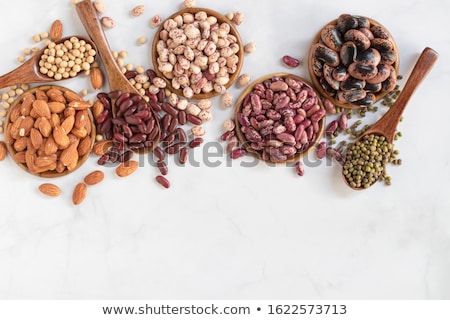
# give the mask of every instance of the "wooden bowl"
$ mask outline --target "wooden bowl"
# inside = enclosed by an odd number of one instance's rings
[[[308,57],[308,65],[310,77],[313,84],[317,91],[324,97],[330,100],[334,105],[345,108],[358,109],[365,105],[359,105],[347,102],[342,102],[336,99],[335,96],[330,96],[322,86],[320,82],[320,78],[314,73],[313,66],[313,58],[314,54],[313,49],[314,44],[318,43],[322,43],[321,36],[322,28],[313,39],[310,51]],[[389,36],[389,39],[392,43],[394,47],[394,52],[396,55],[396,62],[392,65],[398,75],[400,61],[397,44],[392,36],[389,32],[383,25],[376,21],[370,18],[364,17],[368,19],[371,26],[373,25],[383,27]],[[388,92],[386,91],[382,91],[375,93],[375,100],[372,102],[375,103],[384,97]],[[327,25],[336,25],[338,20],[336,19],[328,23]]]
[[[235,129],[238,140],[247,151],[262,160],[271,163],[287,163],[297,161],[301,159],[316,147],[323,135],[326,122],[325,116],[318,122],[319,128],[313,140],[309,142],[308,146],[304,149],[300,149],[294,155],[287,158],[286,161],[279,161],[275,162],[269,159],[264,159],[262,152],[253,149],[250,142],[246,139],[241,129],[241,125],[238,119],[238,113],[241,112],[245,100],[247,95],[252,92],[256,85],[261,83],[274,77],[287,78],[293,78],[302,82],[304,87],[305,86],[309,87],[313,93],[317,96],[317,103],[322,110],[324,110],[321,98],[314,89],[311,83],[301,77],[287,73],[274,73],[263,76],[251,83],[242,93],[239,97],[236,103],[234,113],[235,125]]]
[[[153,39],[152,46],[152,60],[154,69],[158,76],[166,80],[168,89],[180,96],[183,96],[183,89],[175,89],[172,85],[172,81],[161,72],[158,67],[158,53],[156,49],[158,41],[160,40],[160,33],[164,28],[164,24],[167,20],[172,19],[179,15],[183,15],[185,13],[195,14],[203,10],[209,16],[214,16],[217,20],[218,24],[226,23],[230,25],[230,34],[236,37],[239,50],[236,54],[238,57],[237,69],[234,73],[230,74],[230,78],[225,87],[228,88],[236,81],[240,73],[244,59],[244,51],[241,38],[238,31],[232,22],[227,18],[218,12],[205,8],[186,8],[175,13],[165,20],[158,29]],[[213,97],[219,95],[220,93],[213,90],[211,92],[195,94],[191,99],[204,99]]]
[[[46,130],[34,123],[38,118],[48,118],[35,113],[34,107],[30,107],[30,103],[25,102],[30,95],[47,97],[51,101],[57,101],[62,102],[64,96],[66,103],[65,111],[70,101],[84,101],[78,94],[71,90],[64,87],[53,85],[44,85],[30,89],[18,97],[12,105],[5,119],[5,140],[8,152],[13,160],[23,169],[29,173],[38,176],[48,178],[53,178],[67,175],[80,167],[88,158],[94,145],[96,133],[95,126],[90,108],[87,108],[88,119],[83,121],[83,125],[74,124],[73,129],[69,132],[70,142],[70,146],[76,143],[78,157],[76,161],[69,161],[71,165],[55,168],[54,163],[62,162],[61,155],[64,151],[60,145],[57,151],[53,153],[57,155],[57,160],[51,159],[53,152],[48,151],[49,158],[35,159],[40,156],[46,156],[44,146],[46,146],[49,138],[44,136],[52,137],[56,136],[52,123],[51,116],[48,122],[51,126],[51,130]],[[38,133],[33,136],[40,136],[42,140],[41,147],[36,149],[38,138],[31,139],[31,128],[37,129]],[[64,95],[58,97],[47,94],[51,88]],[[61,120],[64,116],[64,111],[56,112],[51,115],[57,115]],[[71,152],[67,152],[65,159],[76,159]],[[46,150],[51,150],[58,145],[54,142],[49,143],[54,146]],[[75,120],[77,115],[82,110],[75,110]],[[17,122],[19,117],[22,117],[22,122]],[[26,118],[29,124],[24,124]],[[76,108],[84,108],[81,106],[76,106]],[[50,132],[43,135],[42,132]],[[16,122],[21,124],[15,126]],[[34,150],[34,152],[27,152],[30,150]],[[49,160],[48,165],[44,165]],[[20,138],[21,142],[17,142]],[[12,121],[13,116],[15,120]],[[32,125],[30,129],[30,122]]]

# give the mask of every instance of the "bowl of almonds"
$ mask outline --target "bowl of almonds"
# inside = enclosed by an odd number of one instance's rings
[[[338,18],[325,25],[315,37],[309,53],[308,64],[310,77],[315,87],[321,95],[329,99],[335,105],[346,108],[358,108],[371,105],[381,99],[387,94],[395,89],[399,64],[399,57],[398,48],[394,39],[387,29],[375,20],[361,16],[346,14],[341,14]]]
[[[243,92],[237,101],[235,108],[235,122],[236,134],[240,142],[247,151],[265,161],[273,163],[283,163],[297,161],[303,157],[316,146],[324,131],[326,112],[320,99],[310,83],[304,79],[295,75],[286,73],[275,73],[261,77],[248,86]]]
[[[12,105],[10,110],[5,119],[5,140],[8,152],[15,162],[22,168],[31,174],[48,178],[57,177],[69,174],[78,168],[87,160],[93,147],[96,132],[90,108],[90,103],[83,100],[81,96],[66,88],[54,85],[45,85],[30,89],[18,97]]]
[[[224,16],[212,10],[204,8],[187,8],[173,14],[160,25],[153,40],[152,47],[152,59],[154,68],[159,78],[165,79],[165,83],[152,83],[158,89],[166,86],[173,92],[186,98],[201,99],[213,97],[222,93],[236,81],[242,67],[244,56],[243,46],[239,33],[231,21]]]

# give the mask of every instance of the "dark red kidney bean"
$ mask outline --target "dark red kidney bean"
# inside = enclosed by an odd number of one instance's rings
[[[182,146],[180,143],[176,143],[176,144],[170,146],[165,149],[165,151],[167,154],[171,154],[171,155],[175,154],[179,152]]]
[[[195,148],[199,146],[203,143],[203,138],[200,137],[196,137],[198,138],[194,138],[189,144],[190,149],[191,148]]]
[[[163,102],[161,105],[162,109],[163,110],[167,113],[171,114],[174,117],[178,115],[178,110],[176,109],[167,102]]]
[[[152,109],[156,112],[158,112],[162,110],[161,106],[158,104],[157,99],[155,95],[152,95],[155,97],[155,101],[154,101],[151,99],[150,98],[149,104]]]
[[[130,107],[134,105],[133,101],[128,97],[127,99],[123,100],[120,104],[116,104],[117,108],[122,112],[125,113]]]
[[[124,162],[129,161],[132,157],[133,156],[133,152],[130,150],[128,150],[126,151],[120,155],[120,162]]]
[[[168,173],[168,168],[166,164],[163,160],[159,160],[158,162],[157,160],[157,166],[159,170],[162,175],[167,175]]]
[[[108,152],[109,156],[108,162],[113,163],[114,163],[118,162],[120,158],[120,154],[117,149],[117,151],[112,151]]]
[[[150,112],[147,108],[146,110],[142,110],[135,113],[134,115],[144,120],[145,118],[146,120],[149,115],[150,115]]]
[[[124,93],[117,99],[115,103],[116,107],[118,107],[126,100],[130,98],[131,94],[132,93],[126,92]]]
[[[130,128],[133,133],[133,135],[139,133],[141,133],[140,129],[136,126],[135,125],[131,125]]]
[[[128,139],[129,143],[140,143],[146,141],[147,135],[142,133],[140,133],[133,135],[129,140]]]
[[[103,134],[106,140],[112,140],[113,136],[113,132],[112,131],[108,131],[104,133]],[[102,132],[97,132],[100,133]]]
[[[135,103],[137,106],[137,111],[140,112],[138,111],[148,110],[150,109],[148,104],[144,101],[139,101],[141,102],[135,102]]]
[[[163,131],[162,133],[161,131],[160,137],[160,141],[162,141],[167,137],[168,133]]]
[[[124,75],[125,75],[125,77],[129,80],[136,77],[138,74],[138,72],[134,70],[128,70],[130,71],[126,71]]]
[[[124,111],[120,110],[118,111],[122,112],[124,117],[129,116],[134,114],[137,108],[137,105],[131,105],[128,109],[123,112]]]
[[[163,103],[165,99],[165,91],[163,90],[159,90],[159,92],[157,94],[158,101],[159,103]]]
[[[147,135],[147,141],[153,141],[157,136],[159,132],[159,129],[156,125],[151,132]]]
[[[125,143],[118,142],[114,142],[114,141],[113,139],[114,145],[114,146],[117,150],[122,151],[124,151],[126,149],[125,144]]]
[[[106,119],[110,117],[111,113],[110,114],[110,110],[106,109],[104,109],[97,118],[96,120],[97,124],[99,124],[103,123]]]
[[[179,163],[181,164],[185,164],[187,162],[189,149],[187,148],[189,147],[183,147],[180,149],[179,156]]]
[[[147,120],[146,126],[146,130],[142,133],[148,134],[152,131],[155,126],[155,122],[153,118],[148,121]]]
[[[170,146],[175,140],[175,135],[172,133],[171,133],[167,135],[168,136],[164,138],[162,142],[163,146],[166,147]]]
[[[176,117],[172,118],[172,119],[168,128],[168,131],[171,133],[175,132],[175,131],[178,126],[178,119],[179,118]]]
[[[187,143],[187,136],[185,132],[182,128],[177,128],[175,131],[175,135],[179,142],[183,144]]]
[[[112,118],[112,123],[117,126],[126,126],[127,124],[125,120],[126,119],[120,118]]]
[[[142,122],[142,123],[136,126],[141,133],[146,133],[147,131],[147,127],[145,122]]]
[[[128,140],[124,135],[123,133],[117,132],[115,133],[114,134],[114,139],[119,142],[126,143]]]
[[[202,124],[202,120],[196,116],[189,114],[187,114],[186,119],[187,117],[187,121],[194,125],[198,125]]]
[[[155,178],[158,183],[162,186],[167,189],[168,188],[170,187],[170,183],[164,176],[158,175],[159,176],[155,176],[157,177]]]
[[[148,140],[144,142],[144,146],[147,148],[153,149],[154,145],[154,141],[150,141]]]
[[[157,145],[153,151],[154,155],[156,156],[158,160],[164,160],[165,156],[164,152],[161,147],[158,146]]]
[[[136,125],[142,123],[142,119],[133,115],[128,115],[130,116],[125,116],[125,119],[128,124],[132,124]]]
[[[122,91],[120,90],[116,90],[112,91],[108,93],[108,97],[111,99],[115,99],[119,98],[122,93]]]
[[[186,124],[187,120],[186,116],[186,112],[183,110],[182,110],[178,112],[178,121],[180,125],[182,125]]]
[[[107,163],[109,159],[109,155],[107,153],[103,154],[98,160],[97,163],[98,165],[102,165],[102,166],[106,164]]]
[[[98,100],[101,102],[105,109],[111,109],[111,102],[107,94],[105,93],[98,93],[97,96]]]
[[[155,71],[151,69],[147,69],[146,71],[146,75],[148,76],[150,81],[152,81],[156,76],[157,78],[157,75]]]
[[[169,131],[168,130],[168,129],[170,125],[171,119],[172,121],[172,116],[169,114],[165,114],[161,120],[161,128],[163,132]]]
[[[129,149],[133,150],[137,150],[142,149],[145,147],[144,143],[132,143],[128,144]]]
[[[112,122],[111,118],[107,118],[103,123],[101,123],[98,129],[98,130],[100,134],[104,134],[112,129]]]

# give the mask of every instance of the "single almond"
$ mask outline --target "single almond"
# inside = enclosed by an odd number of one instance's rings
[[[49,99],[49,103],[52,102],[56,102],[63,103],[64,105],[66,104],[66,100],[61,90],[57,88],[52,88],[48,90],[47,91],[46,93]]]
[[[50,123],[52,127],[53,128],[57,126],[61,125],[61,118],[58,114],[54,113],[52,113],[50,119]]]
[[[67,148],[62,151],[59,159],[60,159],[63,164],[67,167],[69,171],[73,171],[76,167],[78,163],[79,156],[78,154],[77,147],[74,143]]]
[[[102,71],[99,67],[95,67],[90,69],[90,78],[91,84],[94,90],[98,90],[98,89],[102,88],[103,84],[103,76]]]
[[[43,100],[36,100],[32,102],[32,107],[36,113],[39,117],[44,117],[48,119],[52,118],[51,117],[51,112],[47,102]]]
[[[53,155],[43,155],[36,157],[35,161],[35,165],[38,167],[46,167],[56,163],[57,159],[57,155],[55,154],[51,154]]]
[[[78,145],[77,149],[79,157],[81,157],[87,154],[91,151],[92,147],[92,138],[89,136],[84,137],[86,138],[81,139],[81,140]]]
[[[97,119],[104,110],[104,106],[102,102],[100,100],[96,100],[94,103],[92,110],[93,115],[94,119]]]
[[[52,131],[52,127],[50,122],[47,118],[43,117],[39,118],[38,117],[39,123],[39,124],[38,128],[43,137],[47,137],[51,136]]]
[[[0,161],[3,161],[6,157],[7,150],[5,142],[1,141],[0,142]]]
[[[55,20],[52,24],[50,28],[49,35],[51,40],[53,41],[57,41],[61,39],[63,34],[63,26],[61,21],[59,20]]]
[[[55,126],[55,128],[53,130],[53,135],[54,141],[62,148],[60,149],[64,149],[68,147],[70,143],[70,140],[65,131],[61,126]]]
[[[83,182],[79,182],[75,187],[72,196],[72,201],[74,205],[78,205],[83,202],[87,195],[87,185]]]
[[[73,101],[81,101],[83,100],[82,97],[72,91],[71,91],[68,90],[64,92],[64,96],[69,103]]]
[[[54,113],[58,113],[63,112],[66,106],[65,103],[57,101],[52,101],[48,102],[48,104],[49,107],[51,112]],[[62,95],[61,96],[62,98]]]
[[[81,110],[77,112],[75,116],[75,121],[74,125],[75,127],[80,129],[86,127],[87,123],[90,121],[88,111],[86,110]]]
[[[22,164],[26,163],[25,151],[23,151],[15,153],[13,157],[14,161],[18,162],[16,163],[20,163]]]
[[[17,152],[24,151],[26,148],[27,150],[27,137],[21,137],[17,139],[16,139],[13,145],[15,151]]]
[[[113,146],[113,142],[110,140],[103,140],[98,142],[94,145],[93,150],[94,154],[98,156],[101,156],[108,152],[112,147]]]
[[[57,197],[61,195],[61,189],[57,185],[50,183],[44,183],[39,186],[39,190],[44,194],[51,197]]]
[[[19,131],[19,135],[22,137],[24,136],[28,136],[32,127],[33,127],[35,120],[30,116],[28,116],[24,118],[20,125]]]
[[[86,128],[79,128],[74,127],[71,131],[72,134],[79,138],[83,138],[87,136],[88,133]]]
[[[99,170],[95,170],[87,175],[84,179],[84,182],[88,185],[94,185],[99,183],[103,181],[104,179],[104,174],[103,172]]]
[[[75,101],[71,101],[68,106],[74,108],[76,110],[83,110],[91,107],[91,104],[89,102],[85,101],[79,101],[73,100]]]
[[[41,146],[43,142],[43,138],[42,135],[38,129],[34,128],[33,127],[30,131],[30,139],[32,144],[35,149],[39,149]]]
[[[58,146],[52,136],[51,136],[47,138],[44,144],[44,154],[49,155],[50,155],[57,152],[58,148]]]
[[[69,116],[64,119],[64,120],[61,124],[61,126],[67,134],[68,133],[72,130],[73,126],[74,128],[75,121],[75,117],[73,116]]]
[[[116,174],[120,177],[124,177],[128,176],[134,172],[135,172],[138,167],[139,163],[137,161],[133,160],[129,160],[120,164],[120,165],[116,167]]]

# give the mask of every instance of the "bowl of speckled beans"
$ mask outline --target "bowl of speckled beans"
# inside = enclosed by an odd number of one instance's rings
[[[173,14],[162,23],[157,31],[152,44],[152,59],[154,68],[158,76],[167,82],[161,86],[167,86],[172,92],[189,99],[202,99],[214,97],[222,93],[236,81],[242,67],[244,56],[242,41],[236,28],[229,19],[215,11],[204,8],[187,8]]]
[[[309,73],[314,86],[321,95],[329,99],[334,105],[346,108],[358,108],[371,105],[381,99],[387,94],[395,89],[400,60],[397,45],[393,37],[385,27],[373,19],[361,16],[346,14],[341,14],[338,18],[325,25],[313,39],[308,58]]]
[[[261,77],[248,86],[243,92],[237,101],[235,107],[235,122],[236,134],[240,142],[247,151],[265,161],[273,163],[282,163],[298,161],[314,148],[323,135],[325,123],[326,112],[318,95],[309,82],[298,76],[287,73],[274,73]]]

